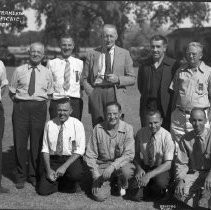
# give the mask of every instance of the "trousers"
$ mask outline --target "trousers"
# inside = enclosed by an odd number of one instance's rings
[[[84,173],[82,162],[82,160],[83,159],[79,158],[73,162],[67,169],[63,177],[58,178],[55,182],[52,182],[49,180],[47,178],[46,170],[41,170],[40,173],[40,179],[38,183],[38,193],[41,195],[47,195],[60,191],[62,191],[69,188],[71,183],[74,182],[79,182],[82,180]],[[50,156],[50,163],[51,169],[53,169],[55,171],[63,164],[66,162],[69,157],[67,156]]]
[[[39,155],[41,150],[45,123],[46,122],[47,106],[46,101],[18,101],[13,103],[13,113],[12,117],[13,129],[14,142],[16,165],[16,179],[17,183],[26,181],[27,175],[27,161],[28,163],[28,179],[31,180],[36,181],[38,175]],[[28,139],[30,139],[30,148],[29,159],[28,156],[28,151],[27,149]]]

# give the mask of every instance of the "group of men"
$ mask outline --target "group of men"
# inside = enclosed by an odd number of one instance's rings
[[[176,185],[174,194],[176,198],[191,206],[207,206],[210,198],[211,184],[211,151],[209,115],[211,92],[211,68],[202,61],[203,51],[202,45],[197,42],[189,43],[186,50],[186,64],[180,66],[178,62],[166,56],[167,44],[166,38],[160,35],[153,36],[150,41],[151,53],[150,58],[140,62],[138,73],[138,88],[141,94],[140,105],[140,116],[142,127],[137,133],[134,140],[133,128],[127,121],[129,102],[124,101],[127,87],[135,84],[136,77],[133,68],[133,62],[128,51],[115,45],[118,35],[115,26],[106,24],[102,30],[102,46],[89,52],[84,62],[71,56],[74,48],[74,41],[70,35],[62,36],[60,44],[61,52],[61,57],[49,61],[46,68],[41,64],[44,54],[44,46],[40,43],[32,43],[29,50],[29,62],[15,69],[9,87],[9,95],[13,102],[13,113],[12,117],[16,167],[16,189],[23,189],[26,180],[32,184],[40,195],[47,195],[59,191],[68,190],[72,184],[76,193],[79,189],[85,173],[84,167],[87,166],[91,174],[92,180],[92,193],[94,200],[103,201],[113,192],[127,196],[132,200],[140,201],[152,195],[163,199],[168,193],[171,181]],[[82,94],[83,88],[89,97],[89,110],[91,114],[93,130],[90,138],[86,143],[84,127],[81,121],[83,107]],[[2,94],[8,82],[4,65],[0,62],[0,80]],[[4,117],[2,104],[0,102],[0,135],[2,140],[4,125]],[[50,102],[49,112],[50,119],[46,124],[47,106],[48,99]],[[30,154],[28,159],[27,146],[30,137]],[[5,188],[0,186],[0,193],[9,191]],[[2,148],[0,148],[0,162],[2,155]]]

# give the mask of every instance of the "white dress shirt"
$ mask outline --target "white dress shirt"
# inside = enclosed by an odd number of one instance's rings
[[[99,67],[98,66],[99,72],[98,70],[98,75],[95,81],[96,84],[104,83],[104,78],[106,67],[105,58],[106,52],[104,51],[102,51],[99,57],[98,65]],[[110,50],[109,52],[111,60],[111,70],[113,66],[114,56],[115,46],[113,46]]]
[[[85,152],[85,133],[83,124],[77,119],[72,117],[69,117],[67,121],[64,122],[63,129],[63,151],[62,155],[67,155],[69,156],[73,154],[73,153],[78,154],[82,156]],[[47,153],[51,155],[56,155],[56,149],[58,137],[59,132],[61,125],[58,118],[55,118],[55,119],[48,121],[45,126],[43,140],[42,152]]]
[[[6,69],[2,61],[0,61],[0,102],[2,97],[1,94],[1,88],[5,86],[6,85],[8,85],[8,82],[6,74]]]
[[[49,61],[47,67],[51,70],[53,77],[54,84],[54,88],[53,99],[55,100],[66,97],[70,97],[81,98],[82,96],[82,92],[80,86],[80,81],[81,75],[83,68],[83,61],[80,61],[82,60],[70,56],[68,59],[68,60],[70,64],[70,86],[68,90],[66,92],[63,87],[64,81],[64,74],[65,70],[66,62],[64,59],[56,58],[52,60]]]

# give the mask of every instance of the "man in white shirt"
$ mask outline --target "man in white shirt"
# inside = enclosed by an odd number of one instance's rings
[[[50,119],[52,119],[57,116],[57,100],[61,98],[66,98],[66,97],[70,98],[71,105],[73,110],[71,116],[81,120],[83,107],[82,94],[80,83],[80,78],[83,68],[83,61],[80,60],[71,56],[72,52],[74,48],[74,41],[70,35],[66,35],[61,37],[60,43],[61,53],[62,58],[56,58],[49,61],[47,66],[51,71],[53,76],[54,88],[53,98],[52,98],[49,109]]]
[[[41,195],[48,195],[60,191],[65,191],[69,187],[69,183],[79,184],[82,178],[83,174],[82,157],[85,151],[85,133],[83,124],[77,119],[69,116],[72,112],[72,108],[69,102],[69,99],[65,98],[58,100],[57,109],[57,117],[47,122],[45,127],[43,141],[42,151],[44,163],[45,170],[42,170],[40,176],[40,180],[38,184],[38,193]]]

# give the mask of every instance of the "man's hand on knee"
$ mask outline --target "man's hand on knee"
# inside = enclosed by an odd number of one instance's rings
[[[47,173],[47,178],[51,181],[53,182],[56,181],[57,177],[56,172],[54,170],[50,169]]]
[[[205,189],[211,192],[211,173],[209,172],[205,180],[204,187]]]
[[[115,169],[113,165],[111,165],[107,167],[103,172],[102,176],[104,180],[108,180],[111,176]]]
[[[175,194],[177,197],[181,197],[185,195],[185,190],[184,192],[185,186],[185,184],[184,180],[180,180],[175,190]]]

